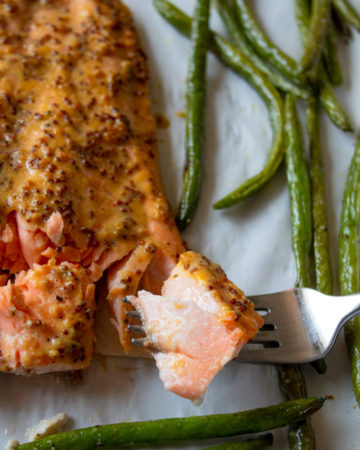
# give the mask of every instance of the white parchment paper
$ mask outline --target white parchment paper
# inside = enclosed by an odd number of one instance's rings
[[[224,212],[213,211],[210,205],[262,167],[271,139],[271,131],[264,106],[255,92],[244,81],[223,67],[211,54],[208,66],[208,91],[206,169],[203,194],[195,220],[184,235],[189,246],[221,264],[231,279],[249,294],[264,293],[292,287],[296,278],[291,246],[289,207],[284,170],[280,171],[266,189],[241,206]],[[196,407],[190,402],[165,391],[158,377],[157,369],[151,360],[96,357],[81,383],[74,383],[66,376],[53,375],[22,377],[0,374],[0,448],[13,436],[23,441],[26,428],[63,410],[71,417],[68,428],[80,427],[122,421],[230,412],[269,405],[282,400],[274,367],[230,363],[213,381],[201,406]],[[150,0],[126,0],[134,15],[143,46],[149,58],[153,112],[164,114],[170,121],[170,128],[159,131],[159,147],[162,171],[170,203],[175,207],[179,198],[184,154],[184,119],[177,114],[185,109],[185,81],[189,42],[172,29],[156,12]],[[350,368],[342,336],[327,359],[328,369],[326,376],[318,376],[310,366],[304,369],[310,395],[331,394],[335,397],[313,419],[319,450],[341,450],[360,449],[360,416],[351,387]],[[324,115],[320,123],[325,152],[333,265],[337,271],[337,239],[342,193],[355,141],[355,134],[340,132]],[[253,4],[263,26],[275,42],[296,58],[300,59],[301,47],[291,2],[287,0],[253,0]],[[360,36],[355,34],[351,44],[341,46],[340,56],[345,72],[345,83],[337,91],[357,130],[360,124]],[[275,431],[275,449],[286,449],[286,430]],[[191,12],[193,0],[176,0],[176,4]],[[213,10],[212,27],[222,31],[218,18]],[[352,3],[360,11],[358,1]]]

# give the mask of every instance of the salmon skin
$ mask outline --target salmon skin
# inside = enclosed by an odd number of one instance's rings
[[[112,315],[104,321],[107,328],[111,319],[126,354],[131,350],[127,311],[130,306],[121,302],[124,296],[134,295],[134,302],[147,320],[146,305],[154,304],[171,331],[175,321],[192,316],[209,323],[207,329],[201,324],[205,340],[219,339],[218,346],[210,345],[206,352],[203,339],[190,342],[196,335],[195,322],[179,349],[172,347],[166,338],[159,344],[163,351],[155,356],[166,387],[190,399],[201,395],[215,374],[261,326],[261,321],[242,292],[229,282],[222,271],[201,256],[186,252],[165,197],[157,160],[155,121],[150,108],[146,57],[140,47],[129,10],[118,0],[5,0],[0,3],[0,363],[0,370],[17,373],[83,369],[89,365],[94,345],[95,283],[106,277],[107,300]],[[193,353],[207,371],[205,382],[196,382],[196,373],[189,362]],[[171,358],[185,358],[189,368],[182,376],[171,370]],[[184,313],[175,314],[176,304],[183,305]],[[215,288],[209,293],[207,285],[212,278]],[[190,291],[195,295],[196,301],[187,296]],[[186,266],[198,268],[192,272]]]

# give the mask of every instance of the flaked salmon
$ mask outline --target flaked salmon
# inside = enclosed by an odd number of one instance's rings
[[[5,0],[0,3],[0,287],[0,370],[19,373],[33,371],[40,372],[86,368],[90,362],[94,343],[95,283],[105,278],[111,317],[106,318],[106,328],[111,320],[118,332],[121,344],[127,354],[131,349],[126,306],[121,299],[140,291],[137,306],[144,310],[145,320],[154,320],[153,313],[147,318],[146,305],[155,304],[163,324],[171,329],[176,318],[176,304],[182,305],[178,320],[189,320],[188,332],[179,337],[183,341],[180,353],[188,357],[193,352],[212,372],[205,383],[190,385],[189,380],[197,376],[192,368],[174,383],[184,387],[172,388],[172,382],[164,382],[179,394],[192,398],[202,392],[211,378],[257,330],[261,321],[241,292],[225,278],[222,271],[199,257],[186,252],[164,194],[157,161],[155,121],[150,108],[146,57],[140,47],[129,10],[119,0]],[[172,378],[168,342],[165,338],[161,365],[160,353],[156,356],[164,380]],[[224,283],[224,287],[217,285],[211,293],[206,286],[211,277]],[[188,258],[199,269],[192,271],[184,263]],[[203,340],[197,338],[196,323],[203,332]],[[219,340],[217,345],[206,345],[215,335]],[[238,312],[238,300],[243,308],[247,311]],[[235,296],[229,298],[230,286]]]
[[[236,357],[243,346],[256,334],[263,323],[262,319],[254,310],[254,305],[245,297],[244,293],[231,282],[220,267],[201,255],[188,251],[181,254],[179,261],[163,285],[161,295],[155,295],[143,290],[139,291],[137,297],[128,297],[141,315],[148,340],[148,346],[154,357],[165,388],[183,397],[195,400],[203,396],[211,381],[223,366]]]

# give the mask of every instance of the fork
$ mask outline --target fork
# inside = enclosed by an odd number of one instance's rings
[[[271,364],[284,363],[306,363],[322,358],[331,350],[342,327],[349,320],[360,313],[360,293],[346,296],[329,296],[309,288],[294,288],[287,291],[247,297],[254,303],[256,311],[263,316],[264,325],[255,338],[250,341],[238,355],[237,361],[241,362]],[[145,338],[132,339],[132,343],[146,347],[152,344]],[[129,325],[129,331],[143,332],[143,328],[135,325]],[[134,310],[127,313],[133,317],[141,318]]]

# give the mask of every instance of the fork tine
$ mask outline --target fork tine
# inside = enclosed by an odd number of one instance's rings
[[[250,343],[255,343],[253,344],[268,342],[278,342],[277,336],[274,330],[272,331],[264,331],[260,333],[249,342]]]
[[[242,362],[270,364],[276,363],[283,362],[282,357],[281,347],[277,347],[275,348],[266,348],[253,350],[249,350],[246,348],[241,351],[235,361]]]
[[[141,319],[141,318],[140,314],[137,311],[133,310],[129,310],[131,311],[126,311],[125,314],[130,317],[137,319]]]
[[[132,344],[143,347],[147,347],[149,343],[149,340],[146,338],[132,338],[131,341]]]
[[[264,321],[264,326],[267,325],[274,325],[278,323],[278,322],[274,316],[274,315],[269,314],[269,315],[262,317]],[[260,329],[259,332],[266,331],[261,329]]]
[[[143,333],[144,334],[145,332],[142,326],[135,325],[129,324],[128,326],[127,324],[127,329],[130,331],[139,333]]]
[[[277,310],[282,308],[284,302],[291,301],[294,297],[294,290],[288,290],[281,292],[252,296],[247,297],[254,303],[256,310],[267,309],[271,311]]]
[[[131,339],[131,343],[135,345],[140,346],[150,351],[154,352],[158,352],[160,350],[159,349],[155,344],[155,343],[150,340],[150,339],[146,337],[144,338],[133,338]]]

